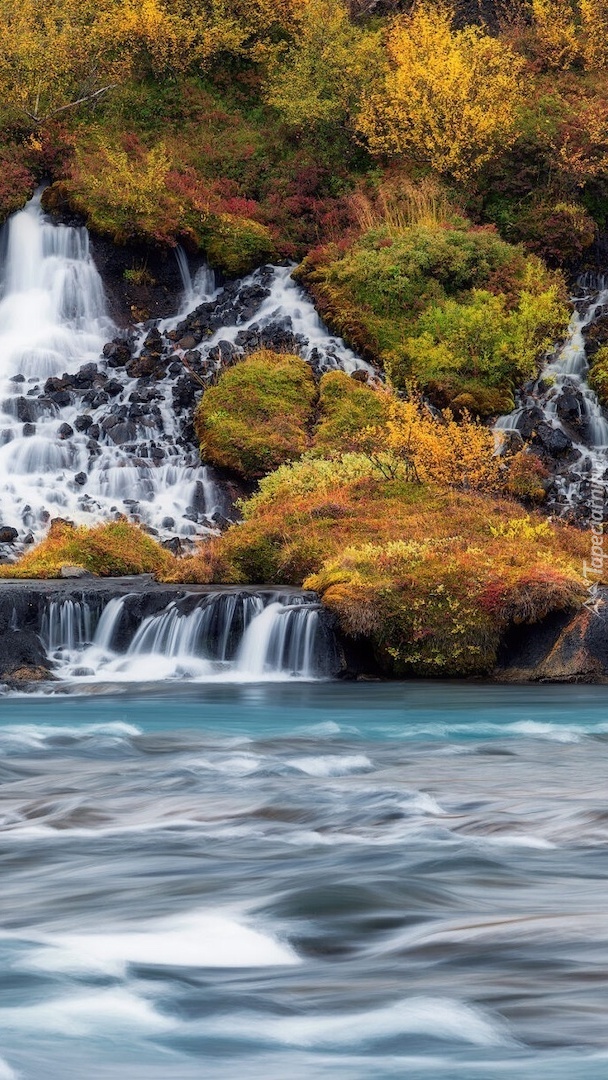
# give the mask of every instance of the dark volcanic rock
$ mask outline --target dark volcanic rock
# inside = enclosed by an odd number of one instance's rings
[[[7,630],[0,639],[0,680],[27,681],[37,680],[43,677],[49,677],[50,665],[38,635],[32,630]]]
[[[0,526],[0,544],[13,544],[18,538],[18,532],[15,528],[7,526]]]
[[[561,430],[553,427],[544,421],[536,426],[536,437],[544,449],[550,456],[555,457],[561,456],[569,451],[573,448],[572,440]]]
[[[502,681],[592,682],[608,683],[608,588],[595,586],[590,590],[587,606],[575,613],[554,613],[538,624],[512,627],[504,640],[495,676]]]

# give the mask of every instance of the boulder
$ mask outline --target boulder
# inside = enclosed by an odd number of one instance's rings
[[[5,631],[0,638],[0,679],[4,680],[8,679],[18,681],[32,681],[32,679],[49,678],[50,664],[38,635],[32,630],[18,630],[10,629]],[[33,671],[39,674],[33,675]]]
[[[66,579],[94,578],[100,576],[86,569],[85,568],[66,564],[60,567],[60,577]]]
[[[18,537],[18,532],[15,528],[7,526],[0,526],[0,544],[14,544]]]
[[[563,682],[608,683],[608,588],[594,586],[590,590],[586,605],[580,611],[553,613],[537,624],[512,626],[503,643],[495,676],[499,681],[524,682]]]

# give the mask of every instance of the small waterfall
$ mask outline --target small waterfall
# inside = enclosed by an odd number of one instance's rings
[[[79,601],[71,599],[50,601],[46,610],[43,614],[41,629],[41,638],[48,652],[52,654],[61,649],[72,651],[81,648],[92,641],[92,627],[93,615],[90,604],[85,601]]]
[[[143,681],[175,678],[253,681],[264,679],[315,678],[331,676],[336,668],[336,649],[332,634],[321,619],[319,606],[314,597],[304,594],[258,593],[218,591],[201,596],[193,594],[173,600],[160,611],[143,618],[137,615],[142,603],[142,595],[130,594],[112,598],[104,608],[91,637],[92,619],[89,606],[72,600],[50,601],[42,619],[41,635],[50,655],[60,661],[57,673],[61,678],[104,678],[121,681]]]
[[[608,289],[605,279],[586,276],[578,281],[581,295],[572,301],[576,306],[571,319],[566,340],[549,359],[539,378],[522,398],[518,406],[511,414],[499,418],[495,426],[496,433],[522,432],[527,439],[529,429],[544,428],[539,444],[541,451],[546,450],[551,458],[552,432],[562,439],[556,453],[568,455],[562,464],[558,461],[553,479],[557,506],[566,514],[577,513],[584,517],[589,510],[590,478],[601,485],[608,466],[608,421],[596,395],[587,382],[589,367],[585,335],[589,327],[608,312]]]
[[[286,605],[276,601],[267,606],[249,626],[245,633],[239,650],[237,664],[239,671],[252,677],[281,672],[285,672],[295,677],[310,678],[319,672],[319,658],[317,650],[319,627],[319,614],[315,607],[300,603]]]

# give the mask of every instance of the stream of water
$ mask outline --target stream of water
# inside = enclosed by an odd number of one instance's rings
[[[8,697],[0,700],[0,1076],[31,1080],[234,1080],[283,1080],[286,1076],[340,1080],[502,1080],[604,1080],[608,1066],[606,1007],[608,972],[606,767],[608,763],[608,724],[604,688],[329,683],[236,686],[126,687],[119,693]]]

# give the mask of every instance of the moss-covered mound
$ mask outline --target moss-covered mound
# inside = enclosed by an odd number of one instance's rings
[[[589,384],[597,395],[600,402],[604,407],[608,407],[608,345],[603,345],[596,352],[592,360],[592,366],[589,375]]]
[[[541,357],[566,328],[568,317],[562,277],[549,273],[538,259],[501,240],[492,228],[471,228],[464,220],[406,226],[378,224],[347,244],[329,246],[311,252],[295,274],[311,292],[326,320],[366,356],[384,365],[395,385],[403,389],[412,379],[439,408],[450,405],[486,416],[508,411],[513,405],[512,391],[535,372]]]
[[[548,525],[538,514],[527,515],[518,504],[507,498],[384,477],[366,456],[353,454],[334,460],[306,458],[282,468],[261,482],[260,491],[244,506],[244,520],[179,570],[215,581],[290,583],[316,589],[338,617],[344,632],[370,639],[383,670],[390,675],[458,675],[488,672],[494,664],[501,635],[509,622],[534,622],[550,611],[577,606],[585,590],[579,574],[586,539],[573,528]]]
[[[387,415],[387,403],[385,394],[371,388],[341,371],[334,371],[323,376],[320,383],[319,396],[320,418],[314,434],[314,447],[317,452],[328,455],[360,449],[362,435],[365,431],[385,422]]]
[[[299,457],[308,446],[308,429],[317,391],[310,366],[298,356],[261,350],[222,374],[217,384],[205,393],[195,413],[195,426],[203,457],[218,466],[227,468],[247,478],[259,478],[283,463]]]
[[[50,578],[59,577],[63,566],[75,566],[96,574],[109,577],[147,573],[156,574],[168,574],[175,558],[138,527],[124,520],[106,523],[92,528],[74,526],[68,522],[56,519],[45,539],[29,551],[15,564],[2,567],[2,576],[20,578]]]

